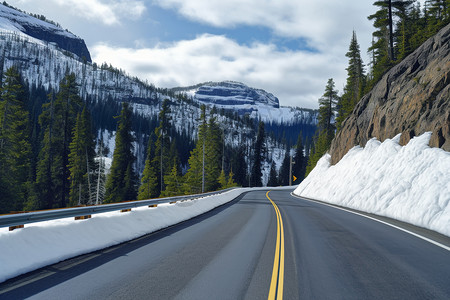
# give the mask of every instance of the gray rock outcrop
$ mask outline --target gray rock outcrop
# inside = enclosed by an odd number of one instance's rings
[[[364,146],[369,139],[375,137],[381,141],[401,133],[401,145],[405,144],[413,137],[428,131],[432,132],[430,146],[439,147],[450,152],[450,24],[428,40],[400,63],[387,72],[371,91],[362,98],[348,118],[343,123],[342,129],[338,132],[332,143],[330,151],[333,164],[337,163],[353,146],[358,145]]]

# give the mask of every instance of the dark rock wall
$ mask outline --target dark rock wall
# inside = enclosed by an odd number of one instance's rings
[[[79,38],[73,38],[54,32],[45,29],[41,27],[36,27],[25,24],[21,24],[25,29],[24,33],[25,33],[33,37],[44,41],[56,43],[58,47],[62,49],[73,53],[89,62],[92,62],[91,58],[90,53],[83,39]]]
[[[375,137],[381,141],[401,133],[401,144],[405,144],[413,137],[428,131],[432,132],[430,146],[439,147],[450,152],[450,25],[448,25],[435,36],[431,38],[400,63],[387,72],[373,90],[362,98],[352,113],[344,122],[342,128],[337,134],[331,145],[332,164],[337,163],[353,146],[358,145],[364,146],[370,138]]]

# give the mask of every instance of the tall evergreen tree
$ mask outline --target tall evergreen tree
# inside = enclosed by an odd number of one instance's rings
[[[289,178],[290,158],[290,150],[288,147],[285,152],[284,158],[280,169],[278,182],[279,182],[280,185],[285,186],[289,185]]]
[[[232,170],[231,169],[228,175],[227,188],[235,187],[239,185],[234,181],[234,174]]]
[[[162,106],[158,116],[159,120],[159,126],[155,129],[155,133],[157,138],[155,144],[155,149],[153,161],[153,165],[158,176],[157,188],[160,194],[164,189],[164,177],[165,173],[169,171],[171,167],[170,150],[171,141],[170,137],[171,125],[170,123],[171,119],[170,115],[171,111],[169,104],[169,100],[165,99],[162,104]]]
[[[302,141],[302,134],[300,133],[298,137],[297,143],[293,160],[294,163],[293,168],[293,174],[297,179],[294,183],[298,184],[299,183],[304,179],[306,168],[307,163],[305,159],[304,153],[304,149]]]
[[[314,149],[313,153],[310,153],[308,164],[306,168],[306,176],[316,166],[317,162],[326,152],[329,148],[334,137],[336,128],[333,120],[336,110],[336,105],[339,100],[338,91],[334,89],[334,83],[333,79],[329,79],[326,86],[324,94],[319,100],[319,118],[318,127],[316,140]]]
[[[398,62],[402,60],[409,54],[412,52],[411,43],[411,39],[414,32],[414,26],[413,22],[418,20],[414,20],[415,17],[413,13],[414,11],[412,5],[415,1],[394,1],[392,6],[396,8],[395,15],[398,20],[396,23],[396,28],[394,31],[394,50],[395,56]]]
[[[206,140],[205,149],[205,191],[211,191],[219,189],[219,184],[218,180],[220,173],[221,169],[222,157],[222,132],[214,116],[210,116],[207,128]]]
[[[427,28],[430,33],[430,36],[434,34],[441,28],[450,22],[450,0],[427,0],[426,2]]]
[[[260,122],[258,127],[258,131],[254,147],[253,163],[252,167],[250,183],[252,187],[262,187],[262,165],[264,161],[265,147],[265,134],[264,123]]]
[[[70,191],[69,195],[70,199],[70,206],[86,204],[91,204],[95,202],[94,198],[95,192],[95,176],[94,178],[95,163],[94,159],[95,155],[95,144],[91,126],[90,115],[85,106],[82,112],[78,115],[76,123],[73,130],[72,141],[69,146],[70,150],[69,156],[70,186]]]
[[[29,191],[29,180],[31,163],[30,124],[29,115],[26,109],[26,105],[25,101],[26,97],[21,78],[17,68],[11,66],[4,74],[4,78],[0,96],[0,213],[15,210],[22,210],[24,202],[27,200]]]
[[[306,172],[305,176],[307,176],[314,168],[321,157],[326,153],[330,146],[330,142],[329,137],[326,131],[322,131],[318,133],[318,134],[314,147],[311,152],[308,161],[306,168]]]
[[[337,127],[339,129],[341,124],[345,119],[352,111],[362,96],[364,90],[365,84],[364,66],[361,58],[360,49],[357,39],[355,31],[353,33],[349,48],[349,51],[345,54],[349,59],[349,65],[347,69],[347,79],[346,84],[344,88],[344,93],[339,100],[338,107],[338,115],[336,119]]]
[[[158,189],[158,185],[159,177],[155,169],[154,162],[155,164],[154,157],[154,150],[152,146],[153,142],[152,136],[150,137],[148,142],[147,153],[144,170],[142,176],[141,180],[141,184],[139,188],[138,199],[141,200],[153,198],[157,198],[160,193]]]
[[[199,121],[198,132],[198,137],[197,142],[195,148],[191,151],[191,155],[188,161],[189,165],[189,169],[185,175],[184,183],[185,189],[185,194],[193,194],[200,193],[205,191],[205,185],[204,187],[205,177],[206,145],[207,141],[206,142],[208,127],[206,113],[206,106],[202,104],[201,109],[201,113]]]
[[[240,146],[237,150],[232,153],[231,165],[231,169],[235,172],[233,177],[236,183],[241,186],[248,186],[247,173],[247,164],[245,160],[245,146]]]
[[[115,140],[115,147],[113,155],[113,159],[109,175],[107,179],[104,203],[108,203],[119,202],[129,200],[136,198],[136,193],[137,177],[134,173],[133,166],[135,159],[133,152],[133,145],[132,143],[134,139],[131,130],[131,117],[132,113],[128,103],[123,102],[122,105],[122,110],[120,115],[118,118],[118,127]]]
[[[222,169],[218,178],[218,182],[219,182],[220,189],[224,189],[227,188],[227,181],[224,170]]]
[[[371,85],[372,87],[390,67],[392,65],[393,57],[391,59],[391,53],[393,53],[390,48],[390,31],[392,27],[389,26],[390,20],[389,10],[393,7],[390,5],[391,1],[386,1],[382,0],[374,2],[374,5],[379,7],[379,10],[375,13],[369,16],[368,19],[373,21],[374,26],[376,29],[373,34],[373,41],[372,46],[368,49],[372,54],[372,80]]]
[[[275,163],[273,162],[272,162],[270,170],[268,182],[267,186],[272,187],[278,186],[278,175],[275,167]]]
[[[50,102],[43,105],[43,111],[39,117],[39,123],[44,132],[43,137],[41,150],[39,154],[39,160],[37,164],[36,177],[36,181],[34,187],[34,198],[28,203],[27,207],[33,209],[40,209],[67,206],[69,195],[69,163],[68,158],[73,129],[75,124],[77,115],[80,109],[82,102],[78,94],[78,89],[75,74],[71,73],[64,77],[59,86],[59,91],[54,98],[53,94],[49,94]]]
[[[389,68],[393,66],[394,62],[396,61],[394,39],[394,23],[393,18],[396,16],[405,22],[407,16],[406,11],[413,1],[393,0],[379,0],[374,2],[375,6],[379,7],[379,9],[376,13],[369,16],[368,19],[373,20],[376,30],[372,35],[376,39],[373,44],[368,50],[373,52],[372,71],[372,81],[369,87],[370,88],[374,85]],[[403,37],[406,39],[406,31],[403,31]],[[403,46],[406,47],[406,40],[404,40]]]
[[[334,136],[334,132],[336,127],[333,121],[335,115],[337,102],[339,102],[338,91],[334,89],[335,84],[332,78],[330,78],[327,83],[324,94],[319,100],[319,107],[318,126],[321,131],[325,131],[327,133],[330,143]]]
[[[169,197],[181,195],[183,194],[183,190],[181,182],[181,179],[179,175],[180,171],[177,163],[175,159],[174,162],[171,172],[166,175],[165,176],[165,181],[166,185],[165,189],[161,194],[162,197]]]

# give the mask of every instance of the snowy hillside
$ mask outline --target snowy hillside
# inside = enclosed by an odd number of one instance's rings
[[[108,143],[113,146],[115,123],[113,117],[119,114],[121,102],[129,102],[139,123],[135,133],[136,140],[134,149],[137,160],[136,168],[138,173],[142,172],[144,164],[148,137],[155,127],[149,128],[149,123],[155,124],[163,99],[170,99],[172,124],[178,136],[193,143],[197,136],[197,124],[200,114],[200,101],[196,101],[189,97],[183,97],[185,93],[177,94],[170,90],[160,89],[106,63],[99,65],[65,49],[55,42],[33,37],[28,33],[34,33],[37,37],[47,36],[48,32],[63,37],[81,41],[83,40],[53,24],[46,22],[0,4],[0,77],[10,66],[16,66],[30,89],[41,88],[45,89],[47,94],[58,89],[60,82],[68,72],[75,72],[81,98],[88,103],[88,108],[102,117],[95,122],[98,136],[107,136]],[[257,128],[257,120],[265,121],[273,135],[267,139],[268,157],[275,160],[278,168],[283,158],[279,154],[285,152],[286,146],[281,140],[274,140],[273,136],[284,134],[292,146],[300,132],[309,137],[313,134],[317,121],[317,112],[292,108],[278,108],[278,98],[262,90],[250,88],[242,84],[234,82],[227,82],[228,91],[222,90],[222,95],[230,95],[244,102],[251,119],[246,121],[240,114],[226,113],[219,109],[215,111],[214,115],[223,130],[223,138],[226,145],[235,149],[238,147],[246,149],[245,159],[248,164],[252,155],[251,151]],[[109,147],[109,156],[113,154],[113,147]],[[182,163],[187,164],[187,157],[183,157]],[[207,91],[199,86],[198,90]],[[217,84],[215,90],[220,90]]]
[[[154,86],[127,75],[124,71],[115,69],[105,64],[98,66],[81,60],[76,56],[63,50],[56,46],[31,37],[21,32],[0,29],[0,53],[5,53],[0,63],[0,72],[4,72],[10,67],[14,65],[18,67],[24,79],[30,87],[37,87],[41,86],[47,89],[58,89],[59,83],[68,71],[77,73],[77,81],[80,87],[80,96],[84,99],[90,98],[91,105],[100,106],[107,106],[110,100],[119,104],[124,101],[131,104],[135,115],[148,119],[155,118],[159,113],[162,100],[171,99],[172,112],[171,116],[173,125],[178,134],[188,136],[193,141],[197,135],[197,121],[200,115],[199,105],[190,101],[183,101],[178,98],[159,92]],[[244,124],[241,120],[227,117],[217,113],[216,117],[221,125],[225,129],[224,134],[225,143],[233,147],[241,146],[249,148],[255,135],[254,128]],[[138,172],[142,171],[145,160],[146,143],[142,134],[147,136],[150,132],[136,133],[135,154],[138,160],[137,167]],[[113,116],[119,113],[114,111],[109,117],[113,121]],[[109,135],[109,140],[113,140],[115,136]],[[100,131],[105,131],[105,128],[96,128]],[[114,149],[110,146],[110,156]],[[276,142],[269,142],[273,146]]]
[[[265,105],[277,108],[279,107],[279,100],[272,94],[260,89],[251,88],[244,84],[239,82],[227,81],[216,83],[206,83],[190,93],[193,92],[195,100],[203,103],[215,105],[219,107],[223,107],[234,106],[243,110],[247,109],[249,110],[258,105]]]
[[[84,41],[80,38],[56,25],[45,20],[45,18],[41,16],[43,20],[36,18],[7,6],[0,4],[0,29],[8,31],[21,32],[27,34],[27,35],[58,46],[60,48],[75,54],[79,57],[91,62],[90,54]]]
[[[191,97],[198,103],[214,106],[219,109],[224,109],[236,111],[240,115],[249,114],[251,118],[261,120],[267,123],[290,124],[302,123],[305,124],[317,124],[317,111],[291,107],[280,107],[278,98],[272,94],[260,89],[256,89],[239,82],[229,81],[221,82],[209,82],[190,87],[180,88],[173,88],[174,92],[185,93]]]
[[[428,144],[431,136],[429,132],[414,138],[405,146],[399,146],[400,135],[381,143],[375,139],[370,140],[363,149],[358,146],[351,149],[335,166],[330,166],[330,155],[326,155],[320,159],[316,167],[294,192],[298,195],[324,201],[359,210],[400,220],[450,236],[450,153],[438,148],[430,148]]]

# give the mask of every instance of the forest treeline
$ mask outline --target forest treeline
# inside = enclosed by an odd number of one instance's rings
[[[40,88],[28,88],[16,67],[11,67],[4,74],[1,90],[0,107],[0,213],[45,209],[133,200],[200,192],[235,186],[232,170],[225,174],[221,164],[223,147],[221,131],[214,117],[210,117],[207,124],[206,111],[203,107],[198,140],[204,141],[204,147],[196,145],[190,156],[188,151],[194,147],[190,138],[176,132],[171,126],[169,100],[164,100],[158,119],[148,118],[133,115],[128,103],[123,102],[121,109],[116,101],[111,100],[100,106],[96,102],[84,101],[80,98],[75,73],[67,74],[61,82],[57,93]],[[104,124],[101,125],[116,131],[115,146],[110,174],[105,174],[105,156],[109,150],[103,141],[94,130],[93,119]],[[136,141],[136,128],[150,136],[148,140],[147,157],[143,174],[137,174],[136,161],[134,154],[134,145],[139,145],[143,141]],[[198,181],[198,153],[202,155],[206,186],[201,187]],[[182,179],[181,167],[187,164],[189,160],[189,169]],[[109,124],[108,116],[117,115],[117,109],[120,113],[113,122],[117,125]],[[188,159],[181,155],[178,151],[188,152]],[[245,168],[245,163],[241,162],[242,168],[236,167],[238,171]],[[94,109],[94,115],[87,107]]]
[[[175,107],[168,98],[162,102],[159,116],[150,118],[133,114],[129,103],[106,99],[102,104],[87,97],[84,101],[80,98],[76,75],[72,73],[65,75],[57,90],[32,87],[28,87],[16,67],[10,67],[4,74],[1,87],[0,110],[0,213],[5,213],[117,202],[121,201],[201,193],[236,186],[262,186],[262,169],[266,161],[267,151],[265,125],[260,122],[257,136],[247,149],[247,144],[236,147],[225,144],[224,132],[216,118],[220,115],[216,109],[201,106],[196,137],[192,138],[178,133],[174,128],[171,118],[171,107]],[[108,174],[105,159],[109,150],[107,144],[98,128],[106,129],[110,132],[115,131],[115,143],[111,166]],[[147,145],[145,163],[142,173],[138,173],[134,147],[143,145]],[[280,185],[278,174],[272,174],[270,184]],[[247,125],[252,126],[254,121],[247,120]]]
[[[307,174],[314,168],[318,160],[328,151],[336,131],[340,130],[342,123],[352,111],[364,94],[368,93],[388,70],[401,61],[429,38],[436,34],[443,27],[450,23],[450,0],[426,0],[423,9],[420,2],[415,0],[380,0],[373,3],[378,10],[367,18],[373,22],[375,30],[372,34],[372,45],[367,49],[370,59],[366,67],[362,60],[356,32],[353,31],[348,51],[345,55],[348,59],[347,78],[343,93],[339,95],[332,78],[328,80],[323,96],[319,100],[319,123],[311,150],[311,154],[308,161]]]

